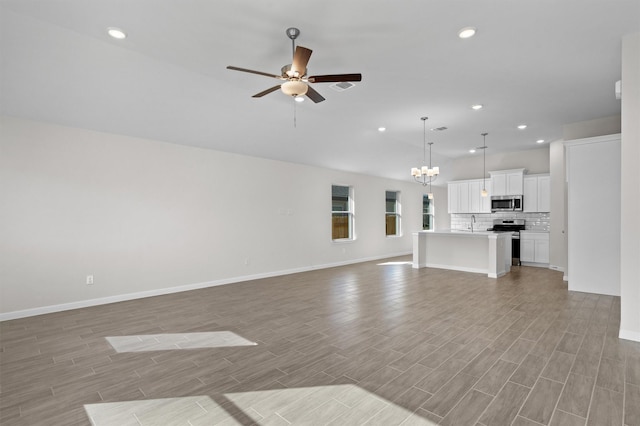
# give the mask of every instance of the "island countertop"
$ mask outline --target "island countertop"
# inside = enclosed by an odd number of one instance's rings
[[[511,266],[511,233],[487,231],[473,231],[444,229],[419,231],[413,234],[413,268],[419,268],[430,267],[480,273],[485,273],[492,278],[496,278],[510,272]]]
[[[441,234],[444,235],[477,236],[500,235],[510,235],[509,233],[481,230],[473,230],[475,231],[467,230],[445,229],[439,230],[426,230],[416,232],[418,233]]]

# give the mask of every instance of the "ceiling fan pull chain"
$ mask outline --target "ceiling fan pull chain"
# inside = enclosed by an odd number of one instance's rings
[[[295,129],[297,126],[297,107],[296,102],[294,97],[294,103],[293,101],[294,107],[294,115],[293,119],[294,127]]]

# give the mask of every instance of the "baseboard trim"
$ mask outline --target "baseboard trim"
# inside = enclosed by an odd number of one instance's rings
[[[565,269],[565,268],[551,264],[549,264],[548,267],[550,269],[561,272],[566,272]]]
[[[187,291],[260,279],[335,267],[408,255],[412,252],[401,252],[403,253],[388,254],[339,262],[330,263],[270,272],[235,277],[224,279],[145,291],[104,297],[46,306],[2,313],[0,313],[0,322],[16,319],[83,308],[144,298],[164,295]]]
[[[620,329],[619,334],[619,338],[632,341],[640,342],[640,332],[627,330]]]
[[[540,268],[551,269],[553,268],[549,268],[549,265],[544,263],[528,262],[522,261],[521,264],[521,266],[537,267]]]

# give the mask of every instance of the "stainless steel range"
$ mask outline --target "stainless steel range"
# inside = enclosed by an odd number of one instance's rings
[[[493,228],[489,229],[495,232],[510,232],[512,235],[512,265],[521,265],[520,258],[520,231],[525,230],[525,219],[495,219],[493,222]]]

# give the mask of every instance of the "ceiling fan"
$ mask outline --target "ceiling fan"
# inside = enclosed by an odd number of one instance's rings
[[[300,46],[295,47],[295,41],[301,32],[296,28],[287,28],[286,33],[292,42],[293,56],[292,63],[282,67],[280,75],[227,65],[227,69],[261,75],[274,78],[284,82],[251,96],[255,98],[260,98],[279,89],[288,96],[297,97],[306,95],[315,103],[323,102],[325,98],[308,84],[310,83],[318,83],[341,82],[361,81],[362,77],[360,73],[307,76],[307,65],[313,50]]]

